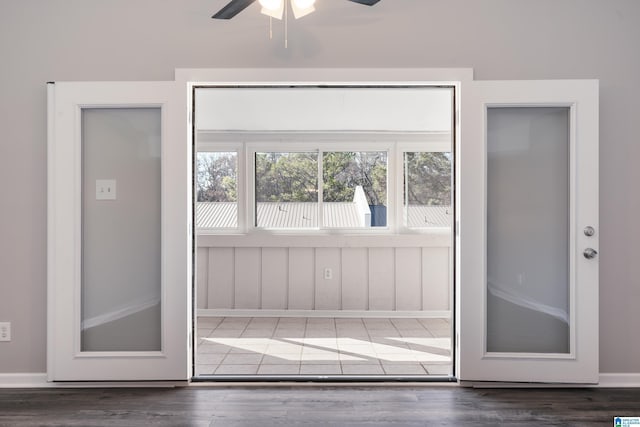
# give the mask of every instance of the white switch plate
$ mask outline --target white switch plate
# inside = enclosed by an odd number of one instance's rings
[[[324,279],[327,280],[332,280],[333,275],[332,274],[332,269],[330,268],[325,268],[324,271]]]
[[[96,180],[96,200],[116,200],[116,180],[106,180],[100,179],[102,180]]]
[[[0,322],[0,341],[11,341],[11,323],[9,322]]]

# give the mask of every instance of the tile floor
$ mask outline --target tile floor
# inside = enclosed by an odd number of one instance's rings
[[[334,318],[198,317],[197,375],[415,375],[431,375],[446,376],[451,374],[451,325],[449,319],[437,318]]]

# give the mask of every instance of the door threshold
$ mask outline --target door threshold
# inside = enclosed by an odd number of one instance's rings
[[[347,384],[362,383],[380,383],[384,384],[395,383],[411,383],[415,384],[419,383],[440,384],[458,384],[457,377],[444,376],[404,375],[400,376],[388,375],[277,375],[201,375],[192,378],[191,383],[196,384],[219,383],[277,383],[281,382],[292,383],[316,383],[320,384],[333,383],[343,383]]]

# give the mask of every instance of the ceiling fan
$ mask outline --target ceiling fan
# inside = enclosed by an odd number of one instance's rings
[[[215,19],[231,19],[250,5],[256,0],[232,0],[211,17]],[[279,0],[259,0],[263,8],[263,13],[279,19],[284,8],[285,1]],[[292,0],[291,5],[296,18],[303,16],[313,11],[313,6],[314,0]],[[348,0],[363,5],[372,6],[381,0]]]

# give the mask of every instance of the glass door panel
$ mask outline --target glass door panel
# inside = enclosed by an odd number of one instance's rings
[[[486,351],[516,353],[569,353],[569,119],[569,107],[494,107],[487,110],[487,320]]]
[[[161,108],[91,108],[82,110],[82,280],[81,288],[82,314],[81,351],[161,351]]]

